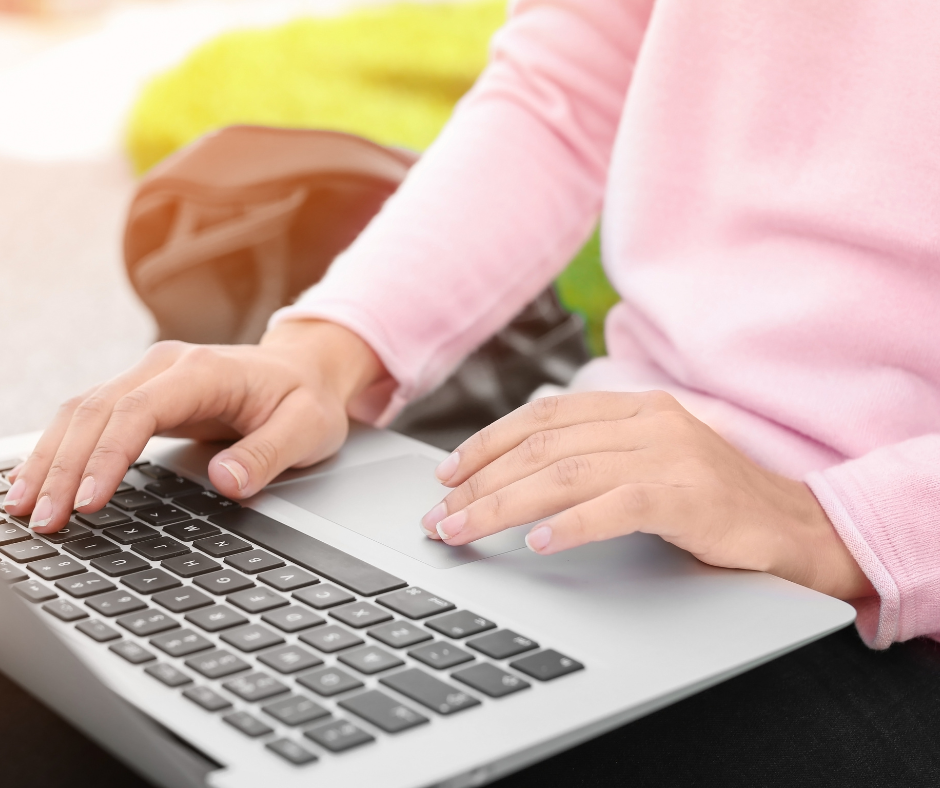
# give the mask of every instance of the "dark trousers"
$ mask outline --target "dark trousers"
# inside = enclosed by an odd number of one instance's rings
[[[613,786],[827,786],[940,786],[940,645],[924,639],[894,646],[886,652],[870,652],[850,628],[493,784],[499,788],[589,788]],[[19,788],[57,788],[79,784],[105,788],[146,788],[144,782],[5,678],[0,675],[0,783]]]

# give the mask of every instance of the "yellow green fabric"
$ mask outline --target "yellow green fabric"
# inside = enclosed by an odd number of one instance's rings
[[[445,124],[459,98],[469,89],[487,62],[489,39],[506,18],[506,0],[476,0],[456,3],[402,3],[357,10],[333,17],[301,18],[276,27],[226,32],[194,50],[182,63],[149,81],[133,106],[126,129],[126,149],[136,172],[143,173],[168,155],[206,133],[228,125],[244,123],[286,127],[331,129],[358,134],[383,143],[424,151]],[[603,353],[602,319],[616,298],[600,267],[598,244],[594,236],[559,279],[557,289],[565,307],[586,317],[591,351]]]

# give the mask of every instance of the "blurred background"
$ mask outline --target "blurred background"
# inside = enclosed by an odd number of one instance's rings
[[[42,428],[60,402],[133,364],[155,337],[154,323],[127,283],[120,247],[125,213],[137,178],[170,153],[208,131],[234,123],[337,129],[420,151],[429,145],[485,64],[489,39],[506,17],[506,0],[424,0],[417,2],[341,0],[0,0],[0,331],[5,340],[4,377],[0,387],[0,436]],[[587,343],[594,354],[603,352],[602,319],[616,298],[601,271],[596,234],[555,284],[563,306],[585,317]]]

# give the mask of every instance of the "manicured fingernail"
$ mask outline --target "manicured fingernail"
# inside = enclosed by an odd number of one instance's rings
[[[435,474],[442,483],[446,483],[455,473],[460,460],[460,456],[458,451],[454,451],[443,461],[439,465],[435,470]]]
[[[441,538],[445,540],[455,538],[462,530],[466,524],[467,520],[467,515],[466,510],[461,510],[437,523],[436,529]]]
[[[235,480],[238,490],[241,491],[247,487],[249,479],[247,470],[239,463],[231,458],[224,460],[220,460],[218,464],[229,472]]]
[[[550,526],[542,524],[532,529],[525,538],[526,546],[534,552],[539,553],[549,545],[552,535],[552,530]]]
[[[431,509],[427,514],[422,517],[421,522],[422,528],[427,531],[434,531],[437,524],[447,516],[447,508],[445,502],[440,502]]]
[[[13,484],[7,494],[4,504],[6,506],[14,506],[19,504],[22,497],[25,492],[26,484],[24,480],[18,479]]]
[[[53,513],[53,507],[50,495],[43,495],[38,501],[32,513],[30,521],[30,528],[41,528],[46,526],[51,521]]]
[[[436,531],[430,530],[424,527],[424,525],[419,523],[419,527],[422,533],[427,537],[431,539],[438,540],[440,539]]]
[[[96,484],[93,476],[87,476],[82,481],[76,495],[76,498],[73,509],[78,509],[92,503],[94,497]]]

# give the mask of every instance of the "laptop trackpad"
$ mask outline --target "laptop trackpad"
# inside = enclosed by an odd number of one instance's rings
[[[427,538],[420,530],[419,519],[446,495],[447,489],[440,484],[434,475],[435,461],[419,455],[408,455],[282,484],[268,489],[269,493],[436,568],[449,568],[522,548],[527,528],[523,526],[512,528],[461,547],[453,547]]]

